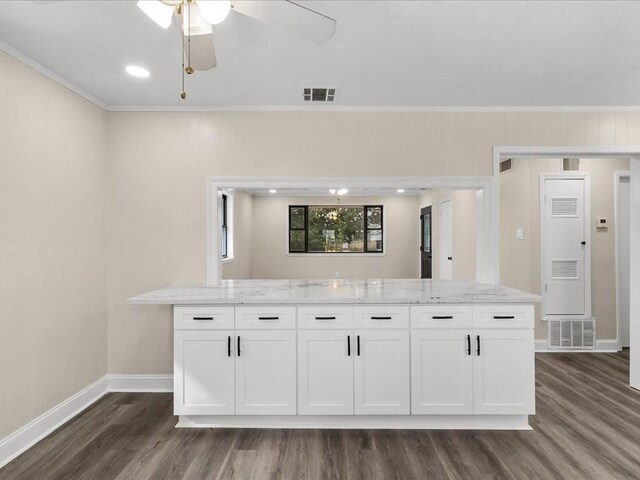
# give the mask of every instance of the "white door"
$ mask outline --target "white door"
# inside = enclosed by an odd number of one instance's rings
[[[440,246],[440,279],[453,279],[453,219],[452,200],[447,200],[440,203]]]
[[[234,380],[233,331],[228,330],[206,331],[174,331],[174,415],[234,415]]]
[[[298,332],[298,413],[302,415],[353,414],[353,332],[349,330],[312,330]]]
[[[236,415],[270,415],[274,414],[296,415],[296,361],[295,330],[248,330],[246,331],[236,331],[237,336],[236,345],[236,411]]]
[[[587,305],[587,283],[585,263],[590,247],[587,243],[588,235],[587,212],[585,207],[586,191],[586,182],[584,178],[545,178],[544,183],[543,207],[541,211],[543,225],[542,232],[542,268],[544,284],[544,315],[586,315],[588,310]]]
[[[409,330],[355,330],[354,394],[355,414],[410,414],[410,355]]]
[[[477,330],[473,332],[472,344],[473,364],[473,414],[531,414],[535,413],[534,383],[535,379],[534,341],[533,330]]]
[[[412,414],[473,414],[472,368],[473,364],[472,358],[471,332],[464,330],[412,330],[411,335],[411,370]]]
[[[618,191],[616,225],[617,257],[617,268],[618,316],[620,336],[620,345],[623,347],[630,347],[629,335],[630,329],[629,321],[630,317],[630,176],[622,177],[619,178]]]

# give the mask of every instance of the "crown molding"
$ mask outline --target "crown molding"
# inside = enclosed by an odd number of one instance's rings
[[[0,50],[30,67],[73,92],[89,101],[99,107],[105,110],[109,110],[109,106],[103,101],[61,76],[10,45],[4,42],[0,41]]]

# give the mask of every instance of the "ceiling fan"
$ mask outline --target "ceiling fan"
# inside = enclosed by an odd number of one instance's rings
[[[299,4],[286,0],[241,0],[237,1],[225,0],[138,0],[137,5],[147,16],[164,29],[168,29],[174,21],[179,27],[183,46],[182,79],[182,90],[180,95],[183,100],[187,97],[184,87],[184,73],[189,75],[197,71],[203,71],[215,68],[217,64],[213,40],[213,26],[225,20],[231,11],[245,15],[293,34],[304,39],[320,44],[330,39],[335,33],[336,24],[335,20]]]

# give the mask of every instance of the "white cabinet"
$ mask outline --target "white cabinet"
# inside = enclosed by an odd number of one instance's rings
[[[355,338],[354,401],[356,414],[410,414],[410,359],[409,332],[405,330],[355,330]]]
[[[236,354],[236,415],[271,415],[275,414],[290,415],[296,415],[296,362],[295,331],[291,330],[249,330],[237,332],[236,344],[239,348]]]
[[[473,388],[472,373],[473,363],[470,349],[471,337],[471,332],[463,330],[413,330],[411,336],[412,358],[411,362],[412,390],[412,414],[473,414]]]
[[[474,414],[534,414],[535,394],[534,390],[535,378],[534,339],[532,330],[498,330],[488,329],[474,331],[473,346],[474,351],[473,364]]]
[[[298,332],[298,414],[303,415],[324,415],[353,414],[353,335],[351,331],[345,330],[311,330]]]
[[[234,361],[232,344],[233,330],[210,330],[204,331],[186,330],[174,332],[174,412],[178,415],[202,415],[206,414],[225,415],[234,414]]]

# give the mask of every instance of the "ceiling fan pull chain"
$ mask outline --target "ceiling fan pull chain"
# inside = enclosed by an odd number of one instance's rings
[[[185,62],[184,35],[181,35],[181,41],[182,45],[181,52],[181,63],[182,67],[181,70],[182,84],[182,88],[180,93],[180,97],[184,99],[186,98],[185,85]],[[183,5],[178,5],[179,13],[181,9],[183,14],[185,13],[184,10]]]
[[[190,75],[194,71],[191,65],[191,5],[194,0],[186,0],[188,5],[188,32],[187,36],[188,48],[187,62],[188,64],[186,69],[186,73]]]

